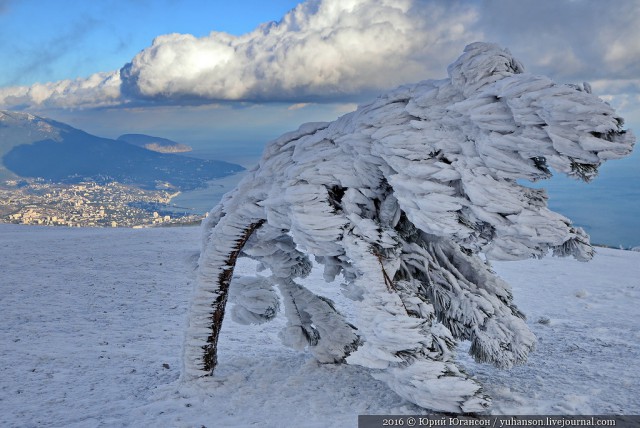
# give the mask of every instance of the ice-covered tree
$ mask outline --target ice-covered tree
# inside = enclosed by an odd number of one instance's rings
[[[210,375],[216,366],[218,337],[229,297],[235,302],[231,314],[239,322],[256,323],[270,320],[283,305],[288,323],[281,336],[286,345],[308,349],[320,362],[344,362],[368,367],[375,378],[385,381],[399,395],[423,407],[447,412],[475,412],[490,403],[481,386],[456,364],[454,351],[457,340],[470,340],[470,354],[477,360],[505,368],[525,362],[536,341],[512,300],[511,288],[491,271],[488,260],[512,260],[543,256],[549,251],[587,261],[593,254],[587,235],[566,218],[548,209],[546,191],[526,187],[520,183],[549,178],[553,171],[588,181],[594,178],[601,162],[629,155],[635,139],[609,105],[590,93],[590,86],[557,84],[545,77],[525,73],[522,65],[507,51],[493,44],[473,43],[448,69],[449,78],[403,86],[330,123],[310,123],[269,143],[258,165],[211,212],[204,222],[198,284],[191,311],[186,348],[186,376]],[[342,316],[332,301],[316,295],[295,281],[309,274],[312,264],[309,255],[324,266],[325,280],[331,281],[341,274],[343,292],[354,301],[358,314],[353,326]],[[251,257],[269,270],[269,276],[232,279],[234,266],[239,256]]]

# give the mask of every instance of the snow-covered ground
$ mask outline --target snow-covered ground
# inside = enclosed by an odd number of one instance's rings
[[[183,339],[200,237],[200,228],[132,229],[69,229],[0,225],[0,426],[62,426],[66,427],[117,426],[300,427],[357,426],[357,414],[417,414],[425,411],[406,402],[358,366],[318,365],[310,355],[282,347],[277,334],[286,321],[282,317],[261,326],[240,326],[226,319],[221,337],[219,366],[214,377],[187,383],[181,381]],[[464,352],[459,356],[494,398],[491,413],[536,414],[640,414],[640,253],[598,248],[596,258],[587,263],[549,257],[542,260],[495,263],[495,270],[513,286],[516,302],[529,318],[528,323],[539,339],[538,346],[527,365],[506,372],[472,362]],[[336,294],[337,284],[324,284],[319,270],[304,281],[314,291],[334,298],[340,308],[349,303]],[[253,264],[241,261],[235,273],[252,274]]]

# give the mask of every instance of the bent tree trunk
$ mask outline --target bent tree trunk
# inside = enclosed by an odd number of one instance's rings
[[[247,241],[255,231],[264,223],[263,219],[253,219],[248,221],[240,216],[229,215],[222,217],[215,232],[217,236],[209,242],[217,244],[204,249],[201,255],[198,280],[198,287],[192,306],[192,315],[185,348],[185,356],[199,354],[201,358],[193,359],[185,359],[185,375],[193,377],[207,376],[212,374],[217,364],[217,345],[224,317],[229,291],[229,286],[238,257]],[[193,352],[194,348],[200,348],[200,352]]]
[[[240,239],[236,241],[232,251],[228,256],[224,267],[218,278],[218,296],[212,304],[213,312],[211,316],[211,332],[207,340],[207,344],[203,346],[204,352],[203,360],[204,364],[204,370],[211,375],[217,364],[217,344],[224,317],[226,304],[228,299],[228,292],[230,283],[237,260],[239,254],[247,241],[254,231],[264,223],[264,219],[257,222],[250,224],[243,232]]]

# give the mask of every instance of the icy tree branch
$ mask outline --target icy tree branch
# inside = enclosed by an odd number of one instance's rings
[[[566,218],[548,209],[546,192],[519,184],[548,178],[556,172],[587,181],[594,178],[602,162],[629,155],[636,140],[610,106],[591,93],[589,85],[561,85],[545,77],[528,74],[510,52],[490,43],[473,43],[448,69],[448,78],[399,87],[331,123],[310,123],[269,143],[259,164],[210,214],[204,223],[198,286],[192,306],[185,356],[188,378],[212,372],[216,362],[216,346],[235,262],[240,255],[254,258],[271,271],[271,277],[238,283],[239,318],[244,322],[262,322],[271,318],[276,307],[272,285],[280,288],[288,323],[281,336],[287,345],[308,349],[321,361],[363,365],[403,397],[423,407],[446,412],[479,412],[488,406],[490,401],[480,386],[455,363],[456,340],[471,340],[470,354],[479,361],[505,368],[524,363],[536,343],[513,299],[510,287],[489,269],[488,260],[514,260],[553,254],[589,260],[593,253],[587,234]],[[294,280],[310,273],[309,253],[323,264],[328,282],[342,275],[345,295],[353,299],[357,312],[356,326],[349,324],[331,301],[315,295]]]

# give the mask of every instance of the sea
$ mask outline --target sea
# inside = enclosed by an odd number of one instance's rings
[[[547,189],[549,196],[549,208],[566,216],[576,225],[581,227],[590,235],[592,244],[628,249],[633,248],[640,249],[640,150],[636,149],[628,158],[606,162],[600,168],[598,177],[587,184],[564,176],[556,176],[538,185]]]
[[[244,171],[233,175],[210,181],[207,183],[207,187],[184,192],[175,197],[171,201],[171,206],[169,210],[176,213],[199,214],[204,214],[210,211],[222,198],[226,193],[234,189],[240,180],[246,175],[246,171]]]
[[[569,218],[576,226],[581,227],[590,235],[592,244],[627,249],[640,249],[640,149],[636,149],[628,158],[606,162],[600,168],[599,176],[591,182],[587,183],[556,174],[551,179],[536,183],[522,182],[523,185],[546,189],[549,196],[549,208]],[[174,211],[196,214],[203,214],[211,210],[221,199],[224,194],[233,189],[246,172],[211,181],[206,188],[182,193],[172,200]],[[202,145],[196,148],[191,155],[208,159],[217,159],[238,163],[248,168],[257,164],[264,145],[254,144],[244,144],[242,153],[233,155],[225,149],[222,158],[219,150]]]

